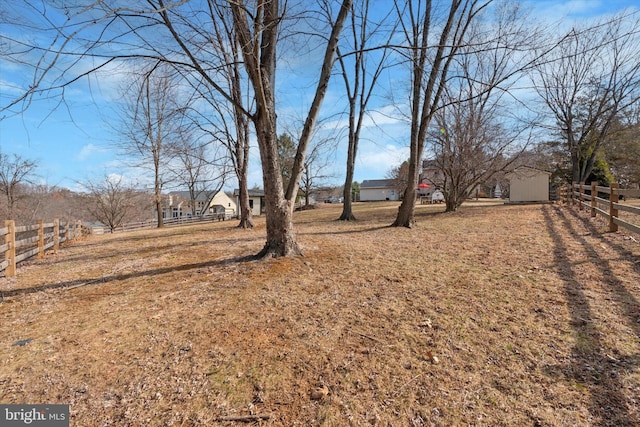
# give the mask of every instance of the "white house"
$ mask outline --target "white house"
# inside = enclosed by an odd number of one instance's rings
[[[209,212],[215,214],[224,214],[226,218],[231,218],[237,216],[238,212],[236,202],[226,193],[222,191],[218,191],[211,200],[209,204]]]
[[[189,191],[176,191],[164,196],[163,205],[163,218],[174,218],[191,217],[194,212],[196,216],[221,215],[226,218],[230,218],[237,215],[237,209],[235,201],[222,191],[211,193],[201,192],[194,198],[195,206],[191,207],[191,197]]]
[[[396,182],[391,179],[383,179],[379,180],[363,180],[360,186],[360,201],[396,201],[400,199],[400,195],[394,184]]]
[[[510,182],[510,191],[509,202],[545,202],[549,201],[549,182],[551,174],[550,172],[527,166],[519,166],[511,172],[506,175]]]

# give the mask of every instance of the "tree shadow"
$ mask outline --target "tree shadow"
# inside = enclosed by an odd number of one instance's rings
[[[604,426],[633,426],[640,425],[640,419],[631,413],[622,390],[622,384],[619,377],[621,371],[632,372],[638,369],[639,356],[616,359],[607,354],[605,346],[601,338],[602,332],[598,330],[589,300],[580,282],[575,264],[572,260],[567,246],[562,236],[568,233],[580,244],[591,258],[592,262],[600,266],[601,270],[608,278],[605,287],[614,294],[615,302],[621,306],[634,331],[638,332],[640,328],[631,309],[638,308],[638,301],[626,289],[623,284],[616,276],[608,260],[602,258],[591,244],[579,234],[561,208],[544,206],[543,213],[548,234],[553,239],[556,270],[563,282],[576,343],[569,364],[558,367],[549,367],[549,373],[554,376],[561,375],[578,387],[585,388],[589,391],[591,399],[589,410],[593,417],[593,425]],[[559,218],[561,225],[556,224]]]
[[[120,281],[143,277],[149,277],[161,275],[173,272],[196,270],[203,268],[221,266],[226,266],[261,260],[255,255],[245,255],[236,257],[197,263],[186,264],[182,265],[162,268],[139,271],[123,274],[108,275],[89,279],[80,279],[64,282],[36,286],[28,288],[22,288],[3,291],[0,291],[0,302],[6,297],[10,297],[34,293],[42,291],[58,289],[65,289],[80,286],[89,286],[109,283],[115,281]]]
[[[366,233],[385,229],[389,229],[393,228],[389,225],[383,225],[379,226],[373,226],[371,227],[343,230],[321,231],[317,232],[307,232],[303,231],[299,232],[296,232],[296,235],[304,236],[321,235],[346,235],[353,234]]]
[[[615,268],[608,259],[603,258],[598,252],[593,245],[588,243],[586,239],[575,229],[565,213],[568,211],[557,208],[558,214],[562,219],[565,225],[575,237],[578,242],[583,246],[588,255],[600,268],[602,275],[607,279],[602,282],[606,289],[612,293],[615,301],[624,311],[628,325],[640,337],[640,301],[628,290],[623,281],[616,276]],[[609,241],[601,237],[602,235],[593,224],[585,220],[573,210],[569,210],[568,212],[583,223],[592,236],[598,238],[600,244],[607,245],[618,253],[621,260],[630,260],[634,258],[633,254],[622,246]],[[640,272],[640,266],[634,263],[634,271]]]
[[[262,237],[262,235],[253,235],[248,237],[244,236],[240,236],[232,238],[228,237],[218,238],[204,238],[200,241],[184,243],[185,242],[166,243],[162,245],[153,246],[147,249],[150,253],[161,251],[168,251],[176,249],[185,249],[192,248],[203,245],[207,245],[213,248],[218,246],[225,247],[233,247],[238,244],[243,243],[248,243]],[[100,255],[89,252],[80,253],[74,256],[65,256],[62,252],[61,259],[65,262],[69,263],[76,262],[93,261],[118,257],[141,256],[141,249],[135,248],[129,250],[107,251]],[[138,241],[143,242],[148,242],[154,237],[147,237],[147,239],[132,239],[125,242],[130,244]],[[43,261],[35,259],[30,262],[37,263]],[[82,248],[88,248],[90,245],[83,245]],[[95,245],[91,244],[95,247],[99,247],[101,245]]]
[[[581,221],[583,225],[589,232],[591,234],[595,236],[604,234],[596,225],[595,225],[590,216],[579,215],[578,211],[575,209],[570,209],[568,212],[574,217]],[[607,245],[613,249],[620,254],[622,258],[629,259],[636,257],[634,254],[622,245],[610,240],[602,238],[602,243]],[[634,263],[634,270],[640,274],[640,263]]]

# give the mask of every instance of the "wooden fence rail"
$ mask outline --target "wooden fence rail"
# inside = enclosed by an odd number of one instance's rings
[[[227,212],[223,213],[219,213],[202,216],[171,218],[163,219],[163,225],[169,227],[203,222],[224,221],[232,219],[235,215],[231,212]],[[142,221],[124,224],[120,225],[114,229],[114,232],[132,231],[141,229],[156,228],[157,226],[157,220],[149,220],[147,221]],[[101,227],[104,233],[109,233],[109,228],[107,227]]]
[[[640,226],[624,220],[619,217],[621,211],[631,214],[633,218],[640,215],[640,207],[633,206],[626,204],[620,203],[621,199],[625,199],[633,197],[640,197],[640,189],[620,189],[617,183],[612,183],[609,187],[599,186],[595,183],[587,185],[583,182],[579,183],[573,183],[571,187],[561,189],[560,194],[561,202],[573,205],[577,204],[580,210],[589,209],[591,217],[602,216],[608,219],[609,223],[608,228],[610,232],[618,231],[618,226],[634,232],[640,234]],[[607,197],[599,197],[602,195]]]
[[[70,241],[90,233],[90,229],[86,227],[79,221],[61,223],[58,219],[49,223],[39,220],[36,224],[20,226],[16,226],[14,220],[6,220],[3,228],[0,228],[0,242],[4,240],[4,244],[0,244],[0,273],[4,272],[4,277],[15,277],[17,264],[32,257],[43,258],[47,250],[51,249],[55,252],[59,249],[59,245],[65,242]]]

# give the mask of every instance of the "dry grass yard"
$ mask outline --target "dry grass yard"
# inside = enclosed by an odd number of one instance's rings
[[[272,426],[639,426],[640,418],[640,236],[604,232],[604,221],[561,205],[510,206],[471,202],[455,214],[442,214],[443,206],[417,206],[418,226],[412,230],[389,228],[398,204],[356,204],[357,223],[336,222],[341,206],[329,205],[296,214],[297,233],[306,257],[257,261],[249,258],[263,246],[264,222],[258,219],[255,231],[237,230],[235,221],[87,238],[41,260],[18,266],[18,279],[0,279],[0,403],[69,403],[72,426],[227,426],[253,424]]]

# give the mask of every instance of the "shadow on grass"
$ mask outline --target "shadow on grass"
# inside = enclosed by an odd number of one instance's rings
[[[296,232],[296,235],[302,236],[309,235],[345,235],[363,233],[371,232],[379,230],[388,229],[393,228],[389,225],[383,225],[381,226],[375,226],[363,228],[353,228],[346,230],[332,230],[313,232],[302,231]]]
[[[576,218],[580,220],[585,228],[593,235],[600,235],[603,233],[600,228],[597,227],[591,219],[593,219],[590,216],[580,215],[578,210],[574,209],[567,210]],[[610,240],[602,239],[602,243],[607,245],[613,249],[620,254],[622,258],[629,259],[634,257],[635,255],[625,247]],[[634,270],[640,274],[640,263],[634,263]],[[640,318],[638,320],[640,323]]]
[[[216,238],[215,235],[210,236],[206,235],[199,241],[185,243],[178,241],[171,243],[164,243],[160,245],[151,246],[144,248],[140,246],[136,248],[128,250],[107,250],[98,255],[95,252],[85,251],[74,256],[67,256],[61,252],[61,261],[68,263],[91,261],[95,261],[103,259],[119,258],[133,256],[143,256],[147,253],[151,255],[156,255],[162,251],[169,251],[178,249],[182,250],[186,250],[204,245],[211,247],[234,247],[239,244],[244,243],[248,243],[252,241],[264,237],[261,234],[257,235],[250,235],[235,237],[224,237]],[[138,238],[128,239],[120,241],[121,246],[126,246],[125,243],[132,244],[138,242],[147,243],[153,240],[154,236],[143,237]],[[95,244],[91,243],[90,245],[82,245],[83,249],[92,246],[100,248],[101,244]],[[157,239],[164,241],[166,235],[161,235]],[[110,245],[116,244],[113,242],[106,243]],[[38,262],[41,260],[33,260],[33,262]],[[105,246],[103,241],[102,246]]]
[[[601,236],[601,232],[589,221],[578,214],[574,209],[566,210],[557,209],[560,215],[577,239],[584,247],[589,257],[595,261],[600,267],[602,274],[606,279],[602,281],[605,288],[611,292],[616,303],[626,315],[626,320],[630,328],[634,331],[636,335],[640,336],[640,301],[627,288],[624,283],[616,276],[615,269],[610,260],[604,259],[596,250],[593,245],[588,244],[586,240],[574,229],[565,214],[565,212],[580,220],[591,235],[596,237]],[[633,254],[622,246],[601,238],[599,244],[608,246],[618,253],[620,260],[628,260],[633,259]],[[634,263],[634,271],[640,272],[640,265]]]
[[[72,288],[77,286],[105,284],[115,281],[119,281],[142,277],[148,277],[161,275],[174,272],[194,270],[202,268],[244,263],[252,261],[257,261],[261,259],[254,255],[243,256],[219,260],[188,264],[170,267],[147,270],[123,274],[105,275],[106,276],[90,279],[81,279],[58,283],[41,285],[33,287],[16,289],[4,291],[0,291],[0,303],[3,298],[34,293],[48,290]]]
[[[579,280],[577,271],[566,243],[562,236],[568,233],[579,243],[607,278],[607,289],[612,292],[616,302],[622,307],[630,323],[635,323],[632,328],[637,332],[640,326],[632,314],[631,307],[637,307],[638,302],[625,288],[623,284],[616,276],[608,260],[601,257],[596,250],[575,228],[562,209],[558,207],[544,206],[543,211],[547,231],[553,240],[555,262],[559,276],[563,281],[576,342],[569,365],[560,367],[561,374],[552,366],[549,370],[551,375],[562,375],[578,389],[584,388],[589,392],[591,399],[589,410],[594,418],[593,425],[604,426],[633,426],[640,425],[640,419],[631,414],[622,390],[622,385],[619,379],[620,371],[635,371],[638,365],[638,357],[616,360],[608,355],[601,339],[602,332],[597,329],[589,300]]]

